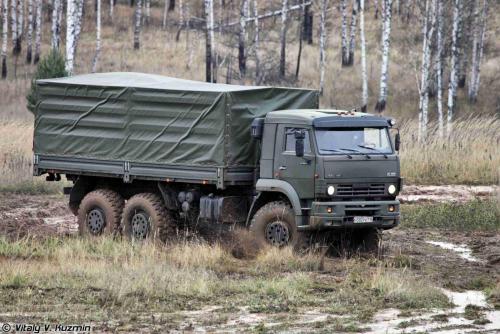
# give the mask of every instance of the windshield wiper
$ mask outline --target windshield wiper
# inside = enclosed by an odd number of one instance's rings
[[[336,152],[342,153],[341,152],[341,151],[337,149],[324,149],[320,148],[320,151]],[[351,159],[352,159],[352,156],[346,153],[345,153],[348,158]]]
[[[368,154],[355,149],[341,148],[338,149],[352,152],[359,153],[366,156],[368,158],[366,159],[371,159],[371,158]]]
[[[382,152],[379,150],[378,149],[363,145],[356,145],[359,147],[375,151],[378,153],[382,154],[386,160],[387,158],[388,160],[388,156],[383,152]]]

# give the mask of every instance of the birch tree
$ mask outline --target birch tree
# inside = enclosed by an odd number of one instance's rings
[[[362,83],[362,102],[361,111],[366,113],[368,101],[368,80],[367,75],[366,52],[366,42],[365,38],[364,15],[364,0],[360,0],[359,3],[360,10],[359,14],[360,18],[360,27],[361,61]]]
[[[245,77],[246,71],[246,46],[245,48],[246,40],[246,27],[248,8],[248,0],[242,0],[240,11],[240,29],[238,39],[238,60],[239,68],[241,76]]]
[[[214,54],[213,50],[214,34],[214,27],[213,4],[213,0],[205,0],[205,10],[206,32],[206,82],[215,82],[214,73]]]
[[[24,32],[24,0],[17,0],[17,43],[18,53],[20,53],[22,48],[22,40]]]
[[[285,78],[286,56],[286,45],[287,23],[287,14],[288,0],[282,0],[281,24],[280,43],[281,48],[280,49],[280,58],[279,73],[281,78]]]
[[[111,21],[113,21],[114,11],[114,1],[116,0],[110,0],[109,7],[109,14]]]
[[[169,1],[167,0],[163,0],[165,1],[164,6],[163,14],[162,25],[163,29],[166,29],[167,22]],[[182,26],[181,23],[180,25]],[[179,29],[180,31],[180,28]]]
[[[61,6],[61,0],[53,0],[52,9],[52,20],[51,33],[52,31],[51,45],[52,49],[59,50],[60,44],[60,28],[59,13],[59,9]],[[11,0],[14,1],[16,0]]]
[[[352,5],[352,14],[351,18],[350,35],[350,39],[348,49],[348,61],[347,65],[351,67],[354,63],[354,56],[355,46],[356,36],[357,22],[357,18],[359,6],[359,0],[353,0]]]
[[[255,76],[255,83],[256,85],[260,83],[260,63],[259,52],[260,48],[259,27],[258,1],[254,0],[253,3],[254,14],[255,18],[254,23],[254,36],[255,68],[256,73]]]
[[[388,88],[387,84],[388,78],[389,56],[390,46],[391,22],[392,18],[392,0],[383,0],[383,15],[382,50],[382,59],[380,81],[380,88],[378,100],[375,109],[377,112],[381,113],[385,110],[387,98],[387,92]]]
[[[43,5],[42,0],[36,0],[36,4],[35,25],[35,49],[33,62],[36,64],[38,63],[40,59],[41,47],[41,43],[42,21],[42,7]]]
[[[145,0],[145,11],[146,13],[145,18],[145,22],[148,26],[150,22],[151,10],[151,4],[150,6],[151,1],[149,0]]]
[[[325,65],[325,61],[326,33],[326,13],[328,5],[328,0],[321,0],[320,28],[320,36],[319,40],[320,52],[319,62],[320,70],[320,76],[319,91],[322,96],[324,89]]]
[[[18,24],[17,15],[17,8],[18,4],[17,0],[11,0],[11,34],[13,51],[13,55],[17,55],[19,54],[21,50],[20,43],[20,39],[18,35],[18,31],[17,22]]]
[[[340,7],[341,5],[341,14],[342,18],[341,27],[341,62],[342,66],[347,66],[349,62],[349,54],[347,38],[347,8],[346,1],[348,0],[341,0]]]
[[[141,30],[142,10],[142,0],[136,0],[135,17],[134,38],[134,49],[138,50],[140,47],[140,36]]]
[[[6,79],[7,75],[7,54],[8,32],[8,0],[3,0],[2,15],[2,39],[1,58],[2,66],[1,73],[1,77],[2,79]]]
[[[436,39],[436,56],[435,67],[437,86],[437,102],[438,124],[438,134],[440,138],[442,138],[444,129],[443,124],[443,93],[442,89],[443,85],[442,81],[443,65],[442,67],[443,51],[443,35],[442,37],[443,29],[443,9],[442,0],[437,0],[437,7],[435,12],[436,18],[435,18],[437,26]]]
[[[74,60],[76,27],[77,8],[75,0],[67,0],[66,25],[66,64],[65,68],[68,75],[72,75],[74,67]]]
[[[431,43],[435,22],[435,17],[434,12],[436,4],[436,0],[432,0],[432,4],[430,0],[426,0],[425,4],[425,8],[423,28],[423,41],[422,54],[421,77],[419,105],[419,117],[418,138],[420,142],[424,141],[427,135],[428,115],[429,89],[429,76],[431,53]]]
[[[480,79],[480,66],[482,59],[483,55],[485,35],[487,14],[488,12],[488,0],[483,0],[483,4],[481,12],[481,16],[479,16],[479,6],[480,8],[479,0],[476,0],[476,4],[474,26],[474,34],[472,56],[471,66],[471,70],[468,87],[468,95],[469,101],[473,103],[476,102],[479,89]]]
[[[459,45],[459,36],[462,7],[462,0],[453,0],[453,19],[452,38],[451,53],[450,76],[448,90],[447,115],[447,124],[446,128],[448,137],[451,134],[452,130],[453,115],[456,107],[455,105],[457,88],[458,74],[458,58],[460,54]]]
[[[182,0],[180,0],[179,3],[179,27],[177,31],[176,38],[176,42],[180,41],[179,40],[181,31],[186,27],[185,12],[184,4]],[[164,23],[164,27],[166,27],[166,16],[164,16],[165,21]],[[165,11],[167,8],[167,2],[165,5]]]
[[[95,73],[96,71],[98,61],[101,50],[101,0],[97,0],[96,22],[96,50],[94,58],[92,64],[92,73]]]
[[[27,43],[27,47],[26,62],[31,65],[32,59],[32,47],[33,37],[32,39],[33,33],[33,0],[28,0],[28,22]]]

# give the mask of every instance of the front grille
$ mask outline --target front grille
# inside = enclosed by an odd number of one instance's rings
[[[347,196],[351,197],[364,196],[370,196],[385,195],[385,184],[341,184],[336,187],[336,196]]]

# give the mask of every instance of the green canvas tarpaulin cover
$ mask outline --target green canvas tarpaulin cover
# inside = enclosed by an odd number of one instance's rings
[[[318,94],[316,90],[214,84],[166,77],[157,75],[134,73],[99,73],[55,79],[37,80],[38,98],[35,110],[34,150],[36,154],[70,157],[164,164],[209,166],[254,166],[258,161],[257,142],[250,137],[250,126],[253,119],[274,110],[318,108]]]

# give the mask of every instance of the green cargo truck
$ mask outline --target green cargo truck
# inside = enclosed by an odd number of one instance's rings
[[[359,241],[374,244],[380,230],[396,227],[399,222],[399,203],[396,197],[402,188],[398,154],[399,134],[392,140],[390,134],[393,120],[357,112],[318,109],[318,92],[314,90],[213,84],[139,73],[103,73],[37,81],[37,103],[35,108],[34,149],[34,175],[47,175],[47,181],[59,181],[63,173],[73,184],[69,191],[69,207],[78,217],[79,230],[82,235],[98,235],[118,232],[132,239],[160,238],[164,241],[178,224],[202,222],[211,226],[247,226],[260,241],[279,246],[297,244],[306,231],[355,231]]]

